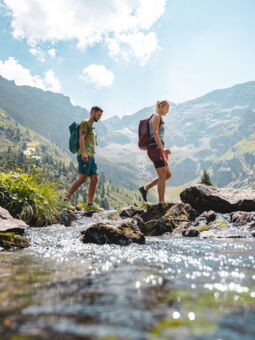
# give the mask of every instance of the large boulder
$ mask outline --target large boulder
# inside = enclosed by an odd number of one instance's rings
[[[211,186],[207,186],[202,184],[199,184],[188,187],[180,194],[181,199],[184,203],[188,203],[196,210],[200,212],[211,210],[222,213],[229,213],[235,211],[255,211],[255,191],[238,189],[228,188],[218,188]]]
[[[131,223],[124,223],[119,226],[108,224],[110,223],[103,223],[99,222],[91,226],[82,232],[81,242],[86,243],[107,244],[128,245],[132,243],[145,244],[145,238],[143,234],[135,229]]]
[[[14,233],[22,235],[27,228],[29,228],[29,224],[28,226],[24,221],[17,219],[13,218],[7,210],[1,207],[0,208],[0,232],[14,232]]]

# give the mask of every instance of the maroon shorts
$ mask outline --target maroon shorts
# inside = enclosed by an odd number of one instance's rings
[[[148,156],[150,159],[154,164],[155,168],[158,168],[163,167],[168,165],[167,161],[164,156],[163,152],[158,148],[148,148],[147,151]]]

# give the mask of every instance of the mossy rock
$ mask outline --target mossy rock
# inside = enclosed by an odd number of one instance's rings
[[[169,232],[171,233],[176,227],[176,225],[174,221],[170,219],[165,217],[161,217],[160,219],[154,220],[149,221],[144,224],[144,229],[142,230],[145,235],[154,236],[159,236]]]
[[[29,246],[29,241],[23,237],[16,235],[12,233],[0,233],[0,247],[2,247],[5,249],[18,248],[20,249],[25,248]]]
[[[216,220],[216,221],[211,222],[208,224],[211,228],[212,230],[212,228],[215,229],[215,228],[218,229],[225,229],[230,228],[230,225],[225,221],[220,220]]]
[[[207,225],[202,225],[197,227],[196,229],[201,232],[211,230],[218,229],[216,230],[222,229],[226,229],[230,228],[230,225],[225,221],[220,220],[216,220],[216,221],[211,222]]]
[[[115,212],[110,212],[112,213],[108,214],[107,218],[111,220],[116,220],[120,219],[119,211],[113,211]]]
[[[108,223],[103,223],[99,222],[91,226],[82,232],[81,231],[82,235],[80,239],[83,243],[94,243],[103,245],[104,244],[114,244],[126,246],[132,243],[145,244],[145,238],[143,234],[139,231],[134,230],[134,227],[128,224],[123,224],[120,226],[112,225]]]
[[[201,232],[210,230],[211,228],[211,226],[207,225],[203,225],[196,228],[196,229]]]
[[[141,218],[142,218],[144,222],[148,222],[152,220],[157,220],[164,216],[170,208],[174,206],[176,204],[170,203],[160,203],[158,204],[150,205],[148,204],[146,208],[147,208],[147,211],[142,214],[141,213]]]

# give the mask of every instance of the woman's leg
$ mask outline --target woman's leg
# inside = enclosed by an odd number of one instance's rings
[[[165,203],[165,190],[166,180],[170,178],[171,177],[171,173],[169,167],[167,166],[162,167],[156,168],[156,170],[158,174],[158,188],[159,202],[161,203]]]
[[[156,185],[158,185],[158,180],[159,178],[158,177],[154,179],[153,178],[152,182],[151,182],[146,185],[144,185],[144,189],[148,191],[151,188]],[[168,166],[165,166],[166,169],[167,167],[166,172],[166,176],[167,178],[165,179],[169,179],[172,175],[170,170]]]
[[[147,191],[154,186],[158,184],[158,177],[154,179],[152,179],[154,180],[146,185],[144,185],[145,190],[147,190]]]

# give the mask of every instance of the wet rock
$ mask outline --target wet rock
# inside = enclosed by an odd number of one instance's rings
[[[82,232],[81,242],[85,243],[108,244],[114,244],[121,245],[125,246],[131,243],[145,244],[145,238],[143,234],[139,231],[135,230],[133,224],[125,223],[119,226],[115,226],[107,223],[96,223]]]
[[[198,214],[191,206],[190,204],[182,203],[177,203],[168,209],[168,210],[164,216],[172,219],[175,218],[175,219],[179,218],[181,220],[189,220],[194,221]]]
[[[151,205],[147,205],[147,211],[143,213],[140,215],[143,221],[146,222],[153,220],[157,220],[166,214],[166,213],[169,209],[175,205],[174,203],[157,203],[159,204]]]
[[[0,232],[14,232],[14,233],[22,235],[27,228],[29,228],[29,225],[28,225],[23,221],[12,217],[9,212],[5,209],[1,207],[0,208]]]
[[[215,220],[217,221],[210,222],[208,225],[210,229],[226,229],[230,228],[230,226],[226,221],[222,220]]]
[[[0,247],[4,248],[5,249],[18,248],[20,249],[25,248],[29,246],[29,241],[23,237],[16,235],[13,233],[6,233],[0,232]]]
[[[141,232],[146,235],[146,228],[145,224],[142,219],[141,216],[137,215],[135,215],[132,219],[133,221],[136,225],[140,232]]]
[[[215,220],[217,216],[218,215],[214,212],[216,211],[211,210],[210,211],[206,211],[204,212],[200,215],[199,216],[196,220],[196,222],[203,221],[204,219],[207,224],[213,221],[215,221]]]
[[[231,222],[237,224],[235,225],[240,226],[248,224],[248,223],[252,222],[253,218],[252,214],[250,213],[245,212],[241,211],[239,211],[230,214],[230,218]]]
[[[164,206],[162,210],[162,205],[155,205],[150,207],[149,213],[141,216],[141,219],[145,220],[145,222],[142,226],[141,220],[139,228],[145,235],[155,236],[162,235],[168,232],[170,233],[177,228],[182,223],[186,222],[186,226],[190,224],[189,220],[194,218],[197,214],[192,208],[189,204],[181,203],[171,204]],[[164,215],[159,218],[155,218],[155,214],[157,216]],[[150,217],[154,217],[150,220],[146,220]]]
[[[63,209],[60,213],[57,219],[57,223],[60,223],[66,226],[71,226],[72,222],[76,220],[78,216],[76,212],[68,209]]]
[[[165,217],[161,217],[160,219],[156,220],[152,220],[145,223],[144,226],[143,232],[145,235],[152,236],[157,236],[162,235],[168,232],[172,233],[171,232],[176,228],[176,226],[173,220],[170,219]]]
[[[251,234],[254,238],[255,236],[255,230],[253,230],[252,232],[251,230]]]
[[[211,186],[207,186],[202,184],[198,184],[189,187],[184,190],[180,195],[181,199],[184,203],[188,203],[196,210],[201,212],[211,210],[218,212],[225,213],[236,211],[255,211],[255,192],[250,190],[246,190],[229,188],[218,188]]]
[[[182,236],[187,237],[198,237],[200,233],[196,228],[190,228],[186,230],[185,229],[182,233]]]
[[[237,228],[230,225],[227,221],[223,220],[218,220],[211,222],[207,225],[200,226],[196,228],[200,233],[200,237],[205,238],[215,238],[213,239],[222,238],[244,238],[251,237],[251,232],[248,228],[244,226]]]
[[[191,227],[191,222],[187,221],[188,222],[182,222],[176,227],[177,228],[173,230],[173,234],[181,234],[185,231]]]
[[[132,217],[136,215],[141,215],[145,213],[145,210],[138,207],[132,205],[132,206],[127,207],[122,209],[122,210],[119,211],[119,216],[123,218],[127,218]]]
[[[80,205],[75,206],[75,210],[74,213],[77,217],[76,219],[80,217],[81,216],[92,217],[94,213],[101,211],[99,210],[86,210],[86,205],[82,203],[83,204],[78,204]]]

